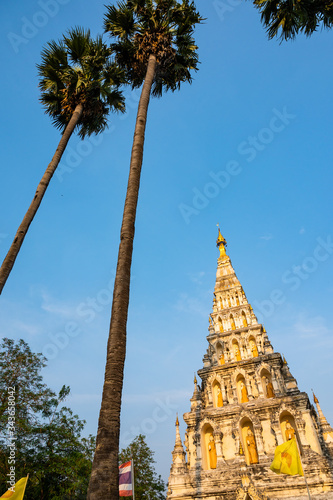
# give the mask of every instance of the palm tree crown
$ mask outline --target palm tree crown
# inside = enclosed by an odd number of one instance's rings
[[[332,28],[333,22],[333,0],[254,0],[254,3],[261,13],[261,20],[266,27],[269,38],[279,37],[286,40],[295,38],[298,33],[303,33],[309,36],[321,26],[327,29]]]
[[[124,82],[124,71],[118,68],[111,59],[112,51],[102,41],[101,36],[93,40],[90,36],[90,32],[79,28],[72,29],[58,43],[54,41],[49,42],[42,52],[42,63],[37,66],[40,78],[39,85],[42,92],[40,99],[47,113],[52,117],[54,125],[61,130],[62,135],[53,157],[39,183],[33,199],[17,231],[12,244],[0,268],[0,295],[8,278],[30,225],[36,214],[47,188],[64,152],[71,135],[76,130],[82,139],[87,135],[101,133],[107,126],[107,116],[110,111],[125,111],[124,99],[118,88],[120,84]]]
[[[107,13],[104,20],[105,31],[118,40],[110,45],[115,53],[116,62],[125,70],[127,78],[131,83],[133,88],[140,87],[144,80],[150,55],[154,55],[156,59],[155,75],[152,88],[152,95],[161,97],[163,90],[178,90],[181,82],[192,81],[191,70],[197,70],[198,62],[197,47],[192,36],[194,26],[203,20],[195,8],[194,3],[184,0],[180,3],[175,0],[127,0],[107,7]]]
[[[46,113],[52,117],[54,125],[62,131],[64,131],[72,116],[77,104],[83,104],[82,114],[76,127],[79,135],[82,139],[87,135],[103,132],[107,125],[107,117],[109,110],[116,111],[125,111],[124,99],[118,88],[120,84],[124,82],[124,74],[111,59],[112,50],[103,43],[100,35],[95,40],[91,38],[90,31],[77,28],[69,31],[67,36],[58,42],[53,41],[49,42],[42,52],[42,62],[37,66],[40,79],[39,86],[42,92],[40,100],[45,108]]]

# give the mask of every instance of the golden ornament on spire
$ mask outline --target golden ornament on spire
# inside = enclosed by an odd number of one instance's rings
[[[175,425],[178,426],[179,426],[178,412],[177,414],[176,421]]]
[[[227,256],[225,248],[227,245],[227,243],[225,239],[222,235],[220,231],[219,224],[217,224],[218,228],[218,237],[216,243],[217,247],[219,248],[220,254],[219,258],[223,258]]]
[[[194,374],[194,384],[197,384],[196,374]]]
[[[313,393],[313,399],[315,404],[318,404],[319,402],[315,394]],[[311,391],[313,392],[313,390]]]

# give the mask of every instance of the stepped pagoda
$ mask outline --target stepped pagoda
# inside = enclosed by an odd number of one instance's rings
[[[299,475],[293,476],[275,474],[270,469],[276,447],[291,438],[296,437],[307,482],[311,496],[326,499],[333,499],[333,431],[326,419],[315,396],[316,411],[307,394],[300,391],[285,359],[273,349],[264,326],[259,324],[252,308],[236,275],[226,251],[227,244],[219,229],[217,243],[219,253],[212,311],[209,318],[208,349],[203,358],[203,367],[197,373],[201,380],[200,384],[194,378],[194,392],[190,401],[191,410],[183,415],[187,427],[183,446],[180,434],[178,416],[176,423],[176,437],[168,486],[167,500],[242,500],[276,498],[308,498],[307,486],[304,477]]]

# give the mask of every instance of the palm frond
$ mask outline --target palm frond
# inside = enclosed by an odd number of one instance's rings
[[[271,39],[276,37],[282,40],[294,39],[298,33],[303,33],[308,37],[322,25],[324,28],[329,29],[333,27],[333,2],[330,0],[254,0],[254,4],[261,13],[261,20],[263,24],[267,29],[268,37]]]
[[[91,42],[90,34],[90,30],[85,30],[80,27],[76,27],[68,32],[67,36],[64,36],[64,40],[70,60],[74,63],[82,64],[82,60],[86,54],[89,48],[90,40]]]
[[[111,60],[112,49],[104,43],[101,36],[92,39],[88,30],[77,27],[68,32],[60,42],[50,41],[42,51],[42,64],[37,65],[39,78],[39,87],[42,93],[40,99],[45,111],[52,118],[54,126],[63,131],[71,118],[76,107],[80,102],[83,106],[83,113],[77,126],[78,134],[82,138],[93,133],[98,133],[105,128],[109,111],[123,112],[125,108],[123,96],[119,88],[125,82],[125,72]]]
[[[134,17],[134,13],[131,9],[127,7],[125,2],[118,2],[118,9],[113,5],[107,7],[107,13],[104,18],[104,25],[105,31],[109,32],[112,36],[117,37],[121,39],[125,39],[132,36],[135,32],[137,28]]]
[[[105,29],[113,39],[111,47],[115,55],[115,61],[125,72],[127,81],[131,84],[132,88],[140,87],[145,77],[147,67],[150,54],[154,54],[157,61],[155,80],[152,92],[154,96],[160,96],[164,90],[176,90],[182,82],[192,82],[191,71],[197,70],[198,62],[197,47],[194,41],[193,34],[195,25],[200,23],[204,20],[197,11],[193,1],[187,0],[123,0],[114,5],[107,7],[107,13],[105,17]]]

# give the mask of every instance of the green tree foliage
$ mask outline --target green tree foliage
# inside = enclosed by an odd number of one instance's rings
[[[61,406],[71,389],[64,385],[58,395],[49,389],[43,381],[40,371],[45,366],[46,360],[43,355],[32,353],[27,343],[21,340],[16,343],[10,339],[4,338],[0,346],[0,481],[1,486],[0,495],[5,492],[8,479],[8,474],[12,465],[13,449],[10,445],[14,443],[14,461],[16,481],[30,473],[24,500],[54,500],[85,499],[87,490],[95,441],[94,437],[82,438],[81,434],[85,423],[67,407]],[[8,405],[10,394],[14,395],[15,405]],[[14,407],[14,428],[7,424],[13,414]],[[10,439],[10,432],[14,430],[14,439]]]
[[[319,28],[331,29],[333,25],[333,4],[332,0],[255,0],[254,4],[259,10],[261,14],[261,19],[267,30],[269,38],[280,37],[281,40],[294,39],[298,33],[303,33],[308,36],[312,35]]]
[[[139,434],[127,448],[121,450],[119,457],[119,464],[124,463],[132,459],[134,463],[135,495],[135,500],[165,500],[165,494],[164,494],[166,487],[160,475],[158,477],[154,468],[154,453],[148,446],[145,440],[145,436]]]

